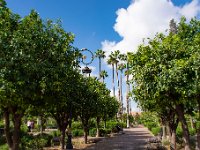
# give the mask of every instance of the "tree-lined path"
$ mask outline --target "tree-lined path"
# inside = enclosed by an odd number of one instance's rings
[[[146,149],[147,144],[146,141],[148,138],[152,137],[152,136],[148,130],[148,129],[141,126],[137,126],[139,127],[136,127],[128,129],[124,129],[124,134],[119,135],[109,138],[107,138],[97,143],[96,144],[86,148],[85,150],[142,150]]]

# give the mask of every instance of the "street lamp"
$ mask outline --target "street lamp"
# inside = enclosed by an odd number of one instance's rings
[[[82,53],[81,62],[85,65],[86,65],[82,70],[82,73],[85,74],[89,74],[89,77],[91,72],[92,72],[92,68],[91,70],[87,65],[88,65],[91,64],[94,59],[94,57],[93,53],[89,50],[85,48],[84,48],[80,50],[81,55]],[[72,106],[70,103],[70,111],[69,122],[68,135],[67,133],[68,138],[67,140],[66,149],[69,150],[73,149],[72,140],[71,126],[72,122]],[[88,61],[87,56],[89,56],[89,60]]]
[[[83,55],[82,56],[82,60],[81,60],[84,65],[87,65],[82,69],[82,73],[85,74],[89,74],[89,77],[91,72],[92,72],[92,69],[91,69],[87,66],[92,63],[94,59],[94,54],[89,50],[85,48],[83,48],[82,50],[81,48],[81,52]]]

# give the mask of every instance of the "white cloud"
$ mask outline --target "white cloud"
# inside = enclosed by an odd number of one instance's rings
[[[181,14],[185,16],[185,17],[190,19],[191,18],[198,15],[200,12],[200,4],[198,0],[193,0],[192,2],[184,6],[180,11]]]
[[[133,51],[133,52],[137,51],[137,46],[142,43],[143,39],[148,37],[152,38],[156,33],[161,32],[165,32],[165,30],[169,28],[169,22],[172,18],[178,21],[183,14],[187,19],[199,15],[200,11],[200,5],[199,0],[194,0],[191,2],[181,6],[176,6],[169,0],[135,0],[129,5],[127,9],[122,8],[117,11],[117,15],[116,22],[114,26],[114,30],[122,37],[122,40],[118,42],[105,40],[102,44],[102,49],[106,51],[106,55],[108,56],[112,50],[120,50],[122,54],[128,51]]]

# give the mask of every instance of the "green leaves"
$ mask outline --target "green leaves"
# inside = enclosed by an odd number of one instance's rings
[[[143,108],[153,109],[149,105],[154,105],[154,110],[158,105],[158,108],[167,106],[168,104],[173,105],[177,103],[185,103],[190,97],[194,97],[199,94],[197,89],[199,89],[199,52],[200,22],[194,18],[188,24],[183,17],[178,26],[178,30],[177,34],[170,34],[166,36],[162,34],[157,34],[154,38],[149,40],[148,45],[143,45],[139,46],[137,54],[130,54],[128,55],[131,68],[131,72],[134,78],[133,81],[135,82],[134,93],[138,101]]]

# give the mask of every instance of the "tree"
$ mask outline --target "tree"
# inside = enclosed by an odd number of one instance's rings
[[[98,96],[96,88],[97,88],[97,83],[95,82],[99,82],[94,78],[90,77],[86,78],[82,78],[80,83],[79,86],[80,86],[78,96],[77,96],[79,99],[75,105],[77,110],[77,114],[78,114],[81,120],[83,126],[84,134],[84,142],[87,143],[87,136],[89,128],[89,121],[92,117],[96,117],[96,103]]]
[[[45,93],[57,84],[56,79],[60,78],[59,73],[63,74],[64,70],[71,70],[74,57],[71,57],[73,47],[71,45],[73,41],[74,37],[71,33],[66,33],[61,26],[59,22],[55,23],[51,21],[44,22],[34,10],[29,15],[21,19],[19,15],[12,13],[8,8],[0,6],[0,56],[0,94],[0,106],[3,111],[5,120],[5,132],[8,145],[9,145],[9,149],[15,150],[19,150],[21,120],[27,108],[33,106],[37,107],[44,106],[47,99],[51,99]],[[10,117],[13,118],[14,129],[12,134],[10,128]]]
[[[99,81],[101,78],[101,59],[104,58],[105,58],[105,51],[104,51],[100,49],[99,49],[95,52],[95,56],[98,57],[99,61]]]
[[[112,65],[112,83],[113,93],[114,98],[115,96],[115,84],[114,80],[115,82],[114,77],[114,68],[115,60],[111,54],[110,53],[109,58],[107,61],[108,64],[111,65]]]
[[[120,88],[118,74],[118,68],[119,58],[120,52],[121,51],[117,50],[113,52],[111,52],[111,56],[112,55],[115,66],[116,76],[117,83],[118,89],[118,99],[120,102],[120,97],[121,99],[120,94]]]
[[[99,58],[99,79],[100,81],[102,77],[103,79],[103,83],[104,81],[104,79],[107,74],[106,73],[104,69],[104,71],[101,71],[101,59],[104,58],[105,58],[105,51],[104,51],[100,49],[98,49],[95,53],[96,55],[95,56]],[[97,116],[96,120],[97,124],[97,135],[95,136],[99,137],[100,134],[99,131],[100,133],[99,128],[100,118]],[[103,75],[102,73],[103,72]]]
[[[119,57],[118,57],[121,62],[118,66],[118,71],[119,69],[121,74],[120,75],[120,97],[122,106],[121,107],[121,113],[123,113],[123,97],[122,84],[122,80],[123,72],[126,67],[126,63],[125,65],[126,62],[124,61],[127,61],[127,56],[124,54],[119,54]],[[128,108],[127,111],[128,113]]]
[[[171,32],[166,36],[162,34],[157,34],[154,39],[150,39],[147,46],[142,45],[139,47],[138,52],[131,57],[131,60],[134,65],[132,66],[131,71],[136,82],[134,89],[134,92],[141,106],[146,109],[160,111],[157,107],[153,106],[152,104],[160,105],[160,108],[168,108],[164,110],[167,111],[168,110],[175,112],[178,118],[182,125],[185,144],[185,149],[190,150],[189,134],[188,127],[184,114],[186,113],[190,113],[198,102],[197,97],[198,93],[197,90],[199,85],[193,82],[198,80],[198,67],[193,64],[198,64],[199,61],[197,57],[199,56],[199,28],[200,23],[196,19],[192,19],[188,25],[183,17],[180,22],[176,33]]]
[[[103,84],[105,79],[107,76],[108,78],[108,73],[104,70],[102,72],[101,70],[100,76],[103,80]]]
[[[119,89],[120,93],[120,98],[121,96],[120,101],[121,104],[120,113],[123,114],[123,99],[122,86],[122,81],[123,71],[125,68],[126,67],[125,64],[122,63],[118,65],[118,69],[120,72],[120,91]]]

